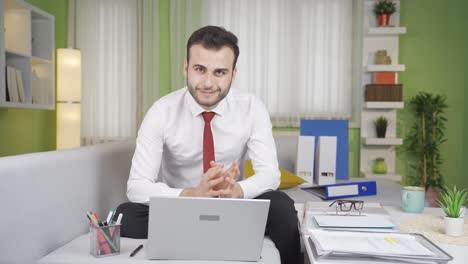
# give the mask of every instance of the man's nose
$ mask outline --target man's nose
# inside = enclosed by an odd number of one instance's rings
[[[208,73],[208,75],[207,73],[205,77],[204,84],[203,82],[205,88],[211,88],[213,85],[213,78],[212,74]]]

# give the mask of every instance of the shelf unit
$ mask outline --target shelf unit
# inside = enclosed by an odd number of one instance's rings
[[[55,49],[54,42],[54,17],[40,9],[22,0],[0,0],[0,13],[2,16],[0,23],[4,29],[0,34],[0,67],[4,69],[4,73],[0,75],[0,107],[9,108],[18,108],[47,109],[51,110],[55,109],[55,76],[54,53]],[[19,93],[24,93],[23,97],[20,96],[16,102],[11,95],[7,99],[7,93],[10,94],[11,87],[7,87],[6,68],[11,67],[18,71],[16,80],[10,76],[10,84],[14,83]],[[19,79],[21,79],[23,84],[23,89],[20,88]]]
[[[405,65],[367,65],[366,70],[367,68],[367,72],[400,72],[405,71]]]
[[[360,159],[360,166],[361,176],[370,179],[387,179],[398,182],[401,182],[401,176],[395,173],[395,163],[396,157],[395,150],[395,146],[403,144],[403,140],[396,137],[397,114],[397,110],[405,108],[403,102],[386,102],[363,101],[361,113],[361,136]],[[364,14],[363,29],[364,33],[363,37],[362,64],[363,69],[362,74],[361,83],[363,98],[366,84],[374,83],[372,77],[375,72],[400,72],[405,71],[406,66],[398,63],[399,45],[399,36],[406,33],[406,28],[399,25],[400,1],[395,0],[397,11],[391,16],[390,23],[391,27],[378,27],[376,18],[373,12],[373,6],[376,2],[372,0],[364,0],[363,5]],[[375,128],[373,121],[380,116],[386,117],[389,121],[385,138],[377,138]],[[391,56],[392,64],[388,65],[375,65],[375,58],[376,50],[387,49],[387,55]],[[376,158],[383,158],[387,166],[387,174],[376,174],[372,173],[372,166]]]

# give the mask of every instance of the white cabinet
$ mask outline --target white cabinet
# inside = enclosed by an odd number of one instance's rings
[[[4,30],[0,32],[0,65],[3,72],[0,77],[0,107],[13,108],[55,109],[54,44],[54,17],[34,6],[21,0],[0,0],[0,14],[2,14],[1,25]]]
[[[395,146],[402,144],[403,140],[396,135],[397,127],[397,110],[404,108],[404,103],[397,101],[364,101],[362,105],[361,116],[361,135],[360,158],[360,166],[361,176],[368,178],[384,178],[396,181],[401,181],[401,176],[395,173],[395,158],[396,160]],[[373,12],[374,0],[366,0],[363,2],[364,20],[363,27],[362,74],[361,83],[363,91],[363,97],[367,84],[374,83],[373,76],[375,72],[395,72],[397,76],[399,72],[405,71],[405,66],[398,63],[399,48],[399,36],[406,33],[406,28],[399,25],[399,17],[400,1],[394,1],[397,6],[397,12],[392,15],[390,21],[390,27],[377,27],[376,17]],[[373,121],[381,116],[386,117],[389,121],[385,138],[377,138],[375,127]],[[377,50],[386,50],[391,59],[391,64],[387,65],[375,65],[375,58]],[[387,166],[387,174],[372,174],[372,166],[377,158],[383,158]]]

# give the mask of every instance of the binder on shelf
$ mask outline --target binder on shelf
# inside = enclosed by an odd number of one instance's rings
[[[296,175],[308,182],[306,183],[312,184],[313,182],[314,167],[315,147],[315,136],[298,136],[298,145],[296,169]]]
[[[348,147],[348,120],[310,120],[302,119],[300,122],[300,136],[316,136],[316,145],[319,136],[337,136],[337,146],[336,169],[336,180],[349,180],[349,172],[348,165],[349,167],[348,154],[349,154]]]
[[[376,181],[364,181],[362,182],[352,182],[335,184],[319,186],[306,187],[301,189],[316,195],[325,200],[329,200],[343,198],[362,196],[368,196],[377,194],[377,186]]]
[[[336,180],[336,171],[337,149],[337,137],[331,136],[319,136],[318,141],[316,152],[314,176],[314,182],[319,185],[335,184]]]

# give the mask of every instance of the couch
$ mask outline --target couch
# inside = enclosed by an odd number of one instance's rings
[[[88,232],[88,228],[85,212],[90,209],[102,215],[126,200],[126,184],[130,168],[135,145],[134,141],[121,142],[107,143],[67,150],[53,151],[13,156],[0,158],[0,198],[1,204],[0,233],[3,237],[0,247],[0,262],[15,262],[34,261],[39,259],[72,240]],[[288,141],[288,137],[283,137],[284,141],[277,142],[284,151],[280,155],[280,165],[291,170],[294,166],[295,152],[295,145]]]

